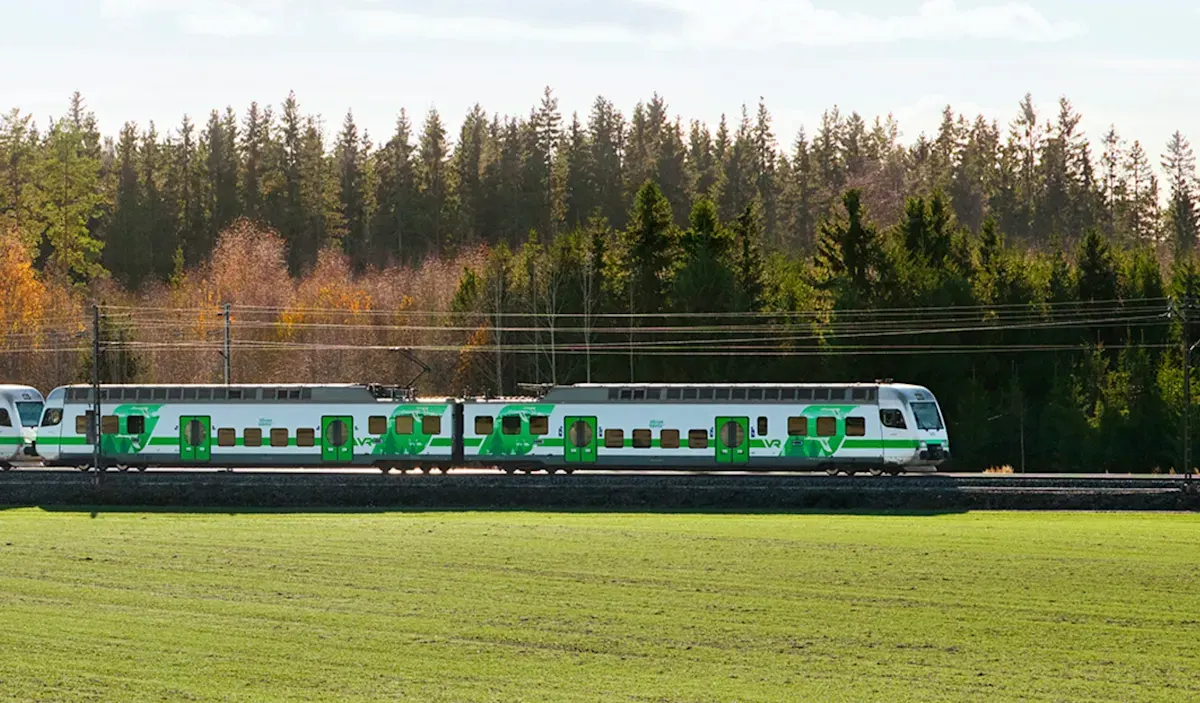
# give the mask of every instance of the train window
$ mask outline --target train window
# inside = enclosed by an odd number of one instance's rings
[[[715,392],[715,400],[728,400],[730,396],[730,389],[726,388],[718,388]]]
[[[745,400],[747,396],[747,391],[743,388],[732,389],[731,395],[731,399],[736,401],[739,400]]]
[[[310,428],[301,428],[296,431],[297,446],[304,447],[311,447],[315,446],[315,430]]]
[[[168,391],[168,400],[178,400],[182,399],[183,389],[179,388],[169,388]]]
[[[494,429],[494,419],[490,416],[477,416],[475,419],[475,434],[480,435],[489,435],[493,433]]]
[[[788,432],[789,436],[807,436],[808,432],[808,418],[804,417],[788,417]]]
[[[213,400],[224,400],[228,399],[228,389],[222,388],[218,389],[213,389]]]
[[[163,388],[153,389],[152,395],[152,399],[156,401],[161,401],[167,399],[167,389]]]
[[[619,449],[624,447],[624,439],[623,430],[619,429],[606,429],[604,432],[605,447],[611,449]]]
[[[242,400],[243,396],[243,391],[240,389],[229,389],[227,392],[228,400]]]
[[[10,415],[7,409],[0,408],[0,426],[5,427],[12,427],[12,423]]]
[[[830,388],[816,388],[813,394],[813,398],[816,400],[830,400]]]
[[[145,433],[145,428],[146,420],[145,416],[139,415],[131,415],[126,418],[126,428],[127,434],[135,434],[139,435]]]
[[[846,400],[846,389],[842,388],[836,389],[831,389],[831,400]]]
[[[652,444],[652,432],[648,429],[638,429],[633,431],[632,438],[632,444],[634,449],[642,449],[651,448]]]
[[[120,421],[118,416],[114,415],[110,415],[106,416],[103,416],[101,422],[101,433],[107,435],[115,435],[120,433]]]
[[[699,390],[698,396],[700,400],[714,400],[714,389],[710,388],[704,388]]]
[[[508,435],[516,435],[520,434],[521,428],[521,416],[513,415],[502,417],[501,421],[503,434]]]
[[[897,409],[880,409],[880,416],[881,424],[885,427],[895,429],[906,429],[906,423],[903,413]]]
[[[299,392],[299,396],[301,400],[312,400],[312,388],[304,388]]]
[[[549,417],[545,416],[531,416],[529,423],[530,427],[530,433],[533,435],[545,435],[549,434]]]
[[[780,389],[779,394],[779,399],[785,401],[792,401],[796,399],[796,389]]]
[[[754,400],[763,400],[763,389],[750,389],[748,392],[748,399],[753,401]]]
[[[370,416],[368,423],[369,433],[375,435],[382,435],[387,433],[387,418],[383,416]]]
[[[677,388],[667,388],[666,400],[681,400],[681,389]]]
[[[395,431],[397,434],[406,436],[414,434],[414,420],[412,416],[397,416],[394,421]]]
[[[767,435],[769,431],[769,427],[768,418],[760,416],[757,420],[757,435],[761,437]]]
[[[427,435],[441,435],[441,430],[442,420],[441,416],[435,415],[427,415],[422,418],[422,434]]]
[[[678,449],[680,445],[680,431],[673,429],[665,429],[660,431],[660,447],[664,449]]]
[[[697,389],[693,388],[687,388],[683,390],[683,400],[695,400],[697,397]]]
[[[708,434],[707,430],[699,429],[694,429],[689,431],[688,436],[688,449],[706,449],[708,446]]]
[[[861,417],[847,417],[845,423],[846,431],[846,435],[852,437],[861,437],[866,435],[866,425],[865,418]]]
[[[91,415],[91,410],[85,415],[80,415],[76,417],[75,426],[75,433],[80,435],[87,434]]]
[[[770,401],[774,401],[779,400],[779,395],[780,391],[776,387],[771,389],[765,389],[764,394],[764,399]]]
[[[796,399],[802,401],[813,400],[813,390],[810,388],[802,388],[800,389],[796,389]]]
[[[212,400],[213,394],[213,389],[207,388],[202,388],[198,390],[198,400]]]
[[[186,388],[182,390],[182,400],[197,400],[197,389],[193,388]]]
[[[620,391],[619,400],[631,400],[633,396],[631,389],[623,389]]]
[[[243,433],[243,444],[247,447],[262,447],[262,430],[259,428],[246,428]]]
[[[661,390],[656,388],[657,389],[648,389],[646,392],[646,398],[649,400],[661,400]]]
[[[272,447],[287,447],[289,440],[288,430],[284,428],[273,428],[270,433],[270,442]]]
[[[46,410],[42,420],[41,426],[46,427],[56,426],[61,423],[63,416],[63,410],[58,408],[52,408]]]
[[[619,390],[615,388],[610,388],[608,392],[608,400],[617,400],[619,397]]]
[[[852,390],[852,400],[859,401],[864,401],[868,400],[868,390],[864,388],[857,388]]]
[[[236,430],[232,428],[220,428],[217,433],[218,439],[218,446],[223,447],[236,447]]]
[[[646,392],[645,389],[637,389],[633,391],[633,400],[645,400],[646,396]]]
[[[816,422],[817,436],[826,437],[836,435],[836,431],[837,421],[835,417],[829,416],[818,417]]]

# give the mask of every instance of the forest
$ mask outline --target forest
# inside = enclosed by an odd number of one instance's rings
[[[600,96],[586,115],[564,115],[549,87],[527,115],[501,116],[473,107],[453,137],[434,108],[416,123],[403,110],[386,141],[360,131],[351,112],[334,131],[290,94],[280,105],[213,110],[202,126],[187,117],[171,128],[129,122],[107,137],[81,95],[70,96],[65,114],[42,125],[17,108],[0,118],[0,371],[6,381],[50,387],[91,378],[94,304],[98,306],[103,382],[221,382],[227,308],[233,382],[413,382],[423,394],[520,394],[531,384],[586,382],[784,382],[893,380],[927,385],[941,400],[960,468],[1010,466],[1031,471],[1177,471],[1182,448],[1183,358],[1200,278],[1196,165],[1192,147],[1180,131],[1156,149],[1121,137],[1114,125],[1093,142],[1067,97],[1047,116],[1025,95],[1007,124],[946,109],[937,133],[903,139],[898,121],[829,108],[812,134],[802,130],[783,147],[763,103],[710,125],[673,116],[664,97],[656,94],[627,113]]]

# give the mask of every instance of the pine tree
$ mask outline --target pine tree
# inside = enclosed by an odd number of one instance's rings
[[[335,158],[338,173],[340,214],[345,226],[344,248],[356,270],[361,270],[371,263],[371,246],[367,204],[367,191],[365,187],[365,165],[368,155],[363,148],[353,116],[352,111],[348,111],[344,119],[342,128],[336,145]]]
[[[375,249],[375,257],[381,260],[388,252],[398,264],[412,260],[416,238],[413,214],[417,203],[417,184],[411,133],[411,125],[405,111],[401,110],[397,120],[396,131],[390,140],[385,144],[376,157],[378,185],[375,198],[377,207],[372,225],[372,243]]]
[[[458,209],[460,220],[460,241],[472,246],[484,240],[487,228],[485,195],[483,178],[484,168],[484,156],[488,138],[488,120],[481,107],[476,103],[468,113],[461,126],[459,138],[452,160],[455,177]]]
[[[819,219],[819,187],[816,166],[804,128],[801,127],[794,142],[793,153],[787,179],[784,183],[782,195],[784,212],[783,219],[787,232],[785,246],[811,251],[816,239],[816,224]]]
[[[1104,230],[1110,238],[1128,234],[1126,230],[1128,214],[1128,193],[1124,175],[1125,156],[1124,143],[1113,124],[1103,138],[1104,150],[1101,157],[1103,212]]]
[[[562,117],[558,107],[558,101],[548,85],[544,90],[542,100],[532,120],[536,133],[536,157],[539,162],[537,185],[543,197],[539,205],[540,214],[535,218],[534,226],[552,238],[557,235],[559,226],[564,216],[562,198],[562,185],[556,178],[555,163],[562,131]]]
[[[41,153],[38,134],[31,115],[23,115],[15,108],[0,118],[0,230],[7,230],[11,227],[20,233],[26,245],[39,242],[42,233],[38,221],[40,202],[37,186],[37,178]]]
[[[731,221],[737,218],[756,195],[757,184],[756,163],[756,152],[753,141],[752,127],[746,107],[743,105],[741,122],[731,144],[726,152],[723,167],[722,187],[717,202],[719,215],[723,221]]]
[[[782,246],[778,224],[779,191],[776,178],[778,161],[777,142],[771,127],[771,116],[764,102],[760,97],[753,135],[754,150],[755,188],[758,205],[755,209],[756,216],[761,218],[761,225],[763,230],[777,248]],[[747,214],[744,210],[739,219]]]
[[[73,98],[70,117],[52,122],[43,142],[44,157],[41,162],[38,180],[42,198],[39,227],[44,233],[44,249],[47,255],[47,267],[51,274],[63,280],[87,281],[105,273],[99,261],[103,244],[93,236],[90,226],[101,213],[101,201],[99,186],[101,165],[99,144],[90,137],[89,125],[95,120],[82,114],[82,102],[77,93]]]
[[[711,199],[718,177],[717,169],[718,163],[715,157],[712,137],[706,125],[694,119],[690,126],[687,158],[686,160],[688,175],[688,196],[693,201],[698,201],[702,196]]]
[[[150,273],[159,280],[165,280],[172,272],[174,255],[178,246],[176,223],[178,215],[171,201],[167,185],[170,151],[161,145],[155,125],[151,122],[146,132],[142,135],[138,168],[142,194],[142,220],[146,229],[148,254],[150,258]]]
[[[572,117],[572,122],[565,135],[560,150],[563,163],[563,193],[565,209],[565,226],[571,230],[584,228],[598,205],[595,195],[590,186],[589,179],[592,168],[590,161],[590,139],[576,112]]]
[[[241,175],[242,185],[241,189],[245,215],[253,220],[262,221],[266,218],[266,193],[269,187],[263,183],[273,127],[273,115],[269,106],[260,110],[258,102],[252,102],[245,118],[241,136],[242,141],[241,150],[244,156]]]
[[[127,122],[122,129],[117,147],[118,171],[118,180],[114,213],[103,256],[106,267],[129,289],[137,289],[151,272],[153,262],[149,227],[146,219],[145,200],[139,176],[139,140],[136,125]]]
[[[1154,238],[1157,234],[1159,193],[1157,177],[1153,172],[1149,159],[1140,142],[1135,140],[1129,151],[1126,169],[1129,175],[1130,195],[1130,228],[1137,241],[1145,242]]]
[[[611,102],[602,97],[597,97],[593,105],[588,124],[588,132],[590,137],[589,182],[593,193],[598,214],[614,227],[622,228],[626,222],[628,200],[624,197],[624,167],[622,147],[625,140],[625,126],[623,117]]]
[[[227,108],[223,118],[216,110],[212,111],[205,131],[201,138],[202,150],[206,152],[207,190],[209,195],[210,229],[205,249],[210,249],[216,240],[216,235],[243,213],[238,192],[238,172],[240,161],[237,151],[237,123],[232,108]]]
[[[1170,203],[1167,213],[1167,226],[1168,234],[1178,254],[1185,255],[1195,250],[1197,237],[1200,233],[1200,211],[1197,207],[1196,191],[1198,186],[1194,151],[1186,138],[1177,130],[1168,143],[1166,152],[1163,157],[1162,166],[1167,175],[1171,188]]]
[[[878,234],[874,226],[866,221],[866,214],[861,201],[861,192],[852,188],[843,195],[842,202],[846,215],[845,220],[828,218],[820,224],[816,258],[816,265],[825,275],[826,285],[840,290],[841,301],[849,308],[860,307],[872,300],[874,284],[878,281],[878,268],[881,256]]]
[[[419,142],[418,150],[420,211],[423,217],[423,252],[440,253],[445,243],[449,191],[448,164],[448,150],[445,128],[436,109],[432,107],[428,112]]]

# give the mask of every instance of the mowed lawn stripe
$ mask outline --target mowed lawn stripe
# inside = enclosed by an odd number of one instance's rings
[[[55,513],[15,509],[0,513],[0,699],[35,700],[795,701],[800,700],[1184,700],[1200,698],[1200,515],[981,513],[926,516],[466,513],[222,514]]]

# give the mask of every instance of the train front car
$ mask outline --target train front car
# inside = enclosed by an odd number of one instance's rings
[[[906,384],[885,384],[880,386],[879,398],[885,462],[890,465],[903,467],[908,470],[934,470],[951,460],[950,446],[946,427],[940,407],[934,395],[925,387]]]
[[[0,469],[6,470],[11,468],[13,462],[36,459],[36,438],[38,422],[41,416],[44,400],[40,392],[36,389],[29,386],[13,385],[1,385],[0,390]]]

